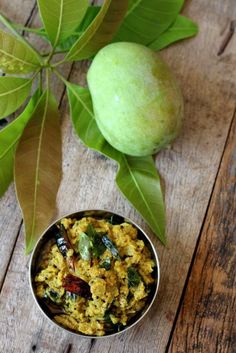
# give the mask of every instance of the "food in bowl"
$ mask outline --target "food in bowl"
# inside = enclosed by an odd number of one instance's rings
[[[37,260],[37,269],[33,280],[35,294],[43,306],[47,308],[54,320],[61,326],[74,332],[95,336],[102,336],[123,330],[144,310],[156,285],[155,271],[156,263],[149,248],[139,236],[139,231],[135,226],[125,221],[116,225],[114,219],[87,216],[80,218],[62,218],[51,230],[52,237],[45,243]]]

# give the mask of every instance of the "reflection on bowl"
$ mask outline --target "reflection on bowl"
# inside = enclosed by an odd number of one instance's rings
[[[52,322],[66,330],[79,336],[94,338],[112,336],[125,331],[139,322],[145,315],[150,308],[157,294],[160,276],[159,263],[155,249],[151,241],[141,228],[129,219],[113,212],[102,210],[86,210],[67,215],[54,222],[42,235],[36,245],[32,255],[30,266],[30,282],[33,295],[40,309]]]

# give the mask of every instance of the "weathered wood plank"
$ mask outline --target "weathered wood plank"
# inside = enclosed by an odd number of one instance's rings
[[[144,322],[137,328],[120,337],[102,342],[96,342],[90,353],[114,352],[118,353],[125,352],[164,352],[166,347],[191,260],[204,217],[220,161],[228,131],[235,107],[236,98],[235,83],[236,73],[233,67],[236,63],[235,48],[231,43],[222,57],[217,57],[217,52],[225,33],[228,21],[236,16],[236,9],[233,1],[210,1],[188,2],[186,12],[200,24],[200,33],[196,39],[171,47],[163,53],[165,57],[178,76],[185,96],[185,124],[182,135],[170,150],[158,154],[157,165],[165,181],[168,228],[167,236],[169,243],[166,249],[157,244],[161,267],[161,282],[159,294],[153,309]],[[135,216],[136,220],[140,223],[139,219]]]
[[[176,326],[169,352],[174,353],[208,352],[227,353],[234,352],[236,343],[235,339],[236,285],[236,243],[235,239],[236,227],[235,221],[236,217],[236,113],[234,123],[227,145],[207,217],[201,237],[193,267]]]
[[[24,0],[20,2],[15,0],[9,1],[5,0],[1,0],[0,9],[1,13],[11,19],[11,21],[18,23],[22,23],[23,24],[28,22],[29,20],[35,5],[35,2],[31,0]]]
[[[217,59],[216,53],[218,48],[220,34],[233,10],[233,0],[222,3],[211,0],[207,4],[202,0],[197,3],[190,2],[186,11],[201,24],[201,33],[196,39],[170,48],[164,55],[182,82],[186,103],[186,121],[183,134],[174,145],[173,149],[159,154],[157,163],[166,183],[166,197],[168,217],[168,234],[169,244],[167,248],[161,247],[153,236],[154,241],[159,250],[162,272],[162,277],[159,295],[151,313],[137,328],[113,340],[102,340],[90,347],[90,341],[77,339],[58,331],[43,318],[32,300],[27,282],[28,259],[24,256],[22,232],[17,244],[2,291],[0,304],[1,316],[0,334],[3,338],[1,352],[32,352],[32,347],[36,344],[36,352],[49,353],[49,352],[62,353],[66,344],[73,343],[72,353],[85,352],[151,352],[155,351],[164,352],[196,242],[204,216],[219,165],[235,104],[235,57],[229,50],[230,56]],[[67,112],[65,100],[62,105],[64,140],[64,176],[58,197],[59,215],[82,208],[110,208],[125,214],[144,225],[140,218],[118,192],[114,184],[115,164],[89,151],[75,138]],[[83,82],[85,75],[76,65],[73,78],[78,82],[78,76]]]

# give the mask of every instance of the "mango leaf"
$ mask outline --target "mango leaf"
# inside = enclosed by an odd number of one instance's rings
[[[40,60],[38,56],[35,51],[34,51],[23,42],[19,40],[15,37],[5,32],[0,29],[0,68],[4,73],[15,74],[15,73],[19,74],[23,74],[33,72],[37,70],[40,65]]]
[[[23,43],[24,47],[27,47],[28,49],[32,54],[32,55],[36,56],[39,63],[41,63],[41,58],[37,51],[33,48],[29,42],[19,33],[18,32],[13,23],[11,22],[4,16],[0,13],[0,22],[2,22],[10,31],[14,33],[14,38]],[[25,28],[23,25],[23,29]]]
[[[0,198],[7,189],[13,178],[13,173],[14,159],[16,147],[19,140],[28,121],[31,117],[34,110],[37,102],[39,98],[40,94],[39,90],[37,90],[29,102],[25,109],[12,123],[8,124],[5,128],[0,131]]]
[[[119,166],[119,169],[116,178],[116,182],[118,187],[123,194],[143,217],[150,227],[159,238],[164,245],[166,243],[165,232],[165,213],[164,202],[160,182],[160,178],[155,167],[155,164],[151,156],[145,157],[131,157],[121,153],[115,149],[106,141],[98,128],[94,117],[91,97],[89,90],[67,82],[67,92],[69,100],[72,121],[76,132],[84,144],[90,148],[101,153],[117,162]]]
[[[74,44],[88,27],[95,18],[100,10],[102,8],[99,6],[89,6],[87,11],[83,20],[75,30],[73,34],[65,40],[58,46],[57,47],[58,51],[62,52],[66,52],[71,49]]]
[[[5,117],[17,110],[22,104],[25,100],[29,94],[31,89],[32,83],[32,78],[30,79],[14,77],[0,77],[0,118]]]
[[[101,48],[111,41],[114,34],[118,29],[123,18],[126,12],[128,4],[128,0],[105,0],[98,14],[87,29],[79,39],[75,43],[71,49],[66,56],[64,60],[70,61],[77,60],[81,60],[89,58],[95,54]]]
[[[88,7],[88,0],[49,0],[38,0],[38,5],[41,17],[45,28],[49,38],[53,46],[56,47],[58,43],[64,40],[71,35],[71,34],[82,20],[85,14]]]
[[[115,37],[114,41],[126,41],[135,42],[147,45],[157,39],[159,35],[165,31],[175,20],[183,5],[184,0],[167,0],[169,1],[161,0],[129,0],[129,7],[124,20],[116,36]]]
[[[55,204],[57,191],[60,184],[61,174],[61,143],[60,120],[59,113],[57,109],[57,102],[50,91],[46,90],[41,97],[32,116],[25,129],[19,143],[16,151],[15,164],[15,183],[17,196],[22,210],[25,228],[26,250],[27,255],[31,251],[36,241],[42,232],[48,225],[55,211]]]
[[[197,34],[198,32],[198,25],[186,17],[179,15],[178,14],[176,21],[163,33],[154,41],[150,44],[149,43],[149,47],[155,50],[160,50],[168,46],[173,43],[186,38],[191,37]]]
[[[94,19],[100,10],[102,6],[89,6],[85,15],[82,21],[78,24],[76,28],[70,36],[57,45],[57,51],[63,52],[67,52],[83,33],[91,23]],[[44,39],[48,42],[50,42],[48,35],[44,27],[32,28],[26,27],[22,25],[15,23],[9,23],[13,29],[14,30],[16,31],[16,29],[24,31],[31,33],[33,33]],[[0,21],[1,19],[1,14],[0,16]]]

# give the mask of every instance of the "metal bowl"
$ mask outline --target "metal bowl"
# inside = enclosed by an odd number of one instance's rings
[[[32,292],[34,298],[39,308],[42,312],[53,324],[58,326],[66,331],[78,336],[82,337],[95,338],[100,338],[109,337],[117,335],[126,331],[138,323],[147,313],[151,307],[156,297],[159,285],[160,275],[160,271],[158,257],[156,251],[152,242],[142,229],[135,223],[128,218],[116,213],[110,211],[104,210],[86,210],[65,215],[56,221],[47,228],[39,239],[34,249],[31,257],[30,266],[30,285]],[[149,249],[151,253],[156,265],[154,268],[153,276],[155,280],[153,284],[150,292],[145,306],[143,310],[139,312],[129,321],[127,325],[123,330],[116,332],[108,333],[102,336],[96,336],[88,335],[78,332],[69,329],[62,326],[53,320],[53,315],[45,304],[36,297],[34,281],[35,276],[37,272],[38,266],[38,259],[40,258],[41,250],[44,246],[46,242],[53,238],[53,229],[58,221],[63,218],[73,218],[80,219],[87,216],[98,218],[103,218],[108,219],[112,217],[116,219],[116,224],[127,222],[131,224],[137,228],[138,232],[138,238],[143,240],[145,244]]]

